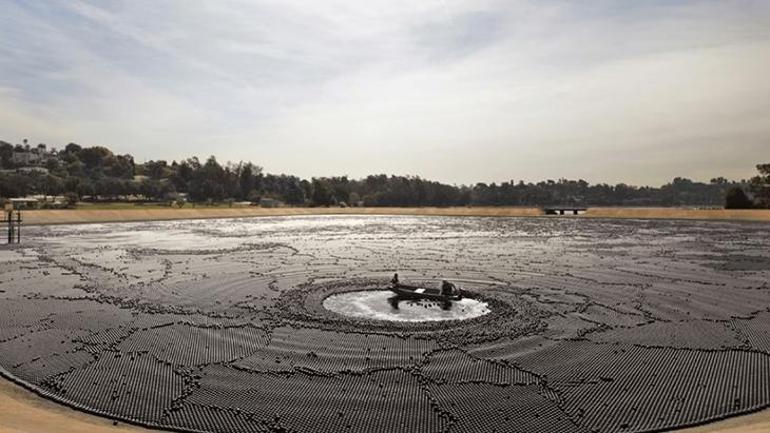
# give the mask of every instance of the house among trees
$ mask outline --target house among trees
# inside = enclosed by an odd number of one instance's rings
[[[37,208],[39,200],[33,197],[19,197],[17,198],[10,198],[8,201],[11,203],[13,210],[33,209]]]
[[[42,157],[39,153],[29,150],[14,150],[12,154],[11,160],[14,165],[21,166],[37,165],[42,161]]]
[[[47,167],[48,163],[57,159],[57,152],[53,149],[48,150],[47,145],[41,143],[35,147],[31,147],[25,138],[23,145],[14,145],[0,140],[0,164],[4,173],[16,171],[22,173],[33,173],[48,174],[49,170]]]

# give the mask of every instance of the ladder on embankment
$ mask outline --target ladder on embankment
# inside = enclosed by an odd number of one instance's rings
[[[20,243],[21,237],[21,229],[23,220],[22,218],[21,211],[10,208],[4,211],[4,217],[3,221],[7,226],[7,243],[10,244],[16,243]]]

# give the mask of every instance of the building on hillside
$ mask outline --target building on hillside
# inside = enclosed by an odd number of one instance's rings
[[[29,209],[33,209],[37,208],[39,201],[37,198],[31,197],[21,197],[17,198],[10,198],[9,201],[11,204],[13,209],[18,210]]]
[[[48,169],[44,167],[34,166],[26,166],[24,167],[20,167],[16,169],[16,172],[20,173],[29,174],[37,173],[38,174],[46,174],[50,173]]]
[[[53,149],[49,150],[46,145],[41,143],[36,147],[19,147],[18,145],[11,155],[10,162],[16,166],[42,166],[51,159],[56,158],[58,153]]]
[[[33,198],[39,201],[37,203],[43,204],[45,203],[61,205],[66,203],[66,197],[62,195],[49,195],[35,194],[37,195],[32,195],[25,198]]]
[[[0,174],[15,174],[19,173],[28,174],[36,173],[41,174],[48,174],[49,172],[48,168],[37,166],[26,166],[22,167],[7,169],[0,169]]]
[[[42,160],[41,155],[35,152],[29,151],[14,151],[11,157],[11,161],[14,165],[21,166],[27,166],[40,164]]]

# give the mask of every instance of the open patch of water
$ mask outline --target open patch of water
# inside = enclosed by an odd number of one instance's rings
[[[324,308],[345,316],[364,319],[410,322],[419,322],[453,320],[464,320],[482,316],[490,312],[487,303],[473,299],[467,298],[444,305],[440,302],[425,300],[412,300],[396,298],[393,292],[386,290],[370,290],[366,291],[355,291],[331,295],[324,300],[323,304]]]

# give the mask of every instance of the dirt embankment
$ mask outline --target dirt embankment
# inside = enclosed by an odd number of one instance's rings
[[[265,216],[340,215],[394,215],[417,216],[487,216],[520,217],[543,216],[543,211],[538,208],[510,207],[450,207],[444,208],[426,207],[404,208],[253,208],[188,208],[148,209],[50,210],[33,210],[24,212],[25,225],[69,224],[189,219],[234,218]],[[681,219],[728,220],[770,221],[770,210],[735,210],[713,209],[663,208],[589,208],[587,212],[579,217],[608,218]],[[576,216],[564,216],[572,219]]]
[[[770,408],[765,410],[751,414],[732,418],[696,427],[673,431],[672,433],[761,433],[770,432]]]
[[[665,208],[661,207],[639,208],[631,208],[598,207],[588,209],[585,215],[589,217],[620,218],[659,219],[692,219],[715,220],[739,220],[762,221],[770,221],[770,210],[764,209],[743,210],[727,209],[705,209],[683,208]]]
[[[121,423],[113,424],[112,420],[83,413],[45,399],[5,379],[0,376],[0,433],[133,433],[150,433],[157,430],[151,430]]]
[[[0,433],[46,433],[50,432],[69,433],[148,433],[162,431],[147,429],[121,423],[114,425],[111,420],[83,413],[42,398],[1,377],[0,378]],[[752,414],[733,418],[697,427],[675,431],[671,433],[762,433],[770,431],[770,410],[765,410]]]

